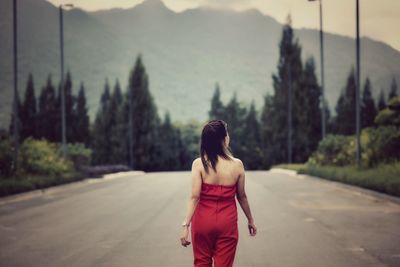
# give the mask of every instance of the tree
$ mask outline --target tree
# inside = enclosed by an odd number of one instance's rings
[[[395,77],[393,77],[390,90],[388,98],[388,100],[392,100],[391,99],[398,96],[397,93],[397,83]]]
[[[265,98],[267,104],[272,106],[264,106],[261,124],[264,125],[268,124],[274,126],[267,129],[263,129],[263,134],[268,134],[268,136],[262,138],[269,141],[270,146],[263,148],[271,151],[265,152],[267,165],[288,161],[288,149],[289,129],[292,129],[290,139],[292,142],[292,160],[296,162],[301,162],[306,160],[305,155],[302,151],[304,144],[300,141],[303,139],[302,135],[303,128],[307,126],[303,123],[306,112],[304,107],[306,102],[307,95],[303,92],[304,88],[303,77],[303,68],[301,60],[301,48],[296,37],[295,39],[289,16],[287,23],[283,26],[282,37],[279,46],[279,57],[277,69],[277,73],[272,75],[274,92],[271,99]],[[292,122],[289,128],[288,117],[292,115]],[[293,101],[289,106],[289,99]],[[291,107],[291,113],[288,112]]]
[[[246,108],[242,107],[237,100],[237,96],[236,91],[232,97],[228,104],[226,105],[225,110],[223,117],[228,125],[228,131],[231,138],[230,146],[234,155],[239,158],[243,158],[245,151],[244,136],[245,138],[244,126],[244,122],[247,112]]]
[[[246,168],[251,170],[260,169],[262,166],[263,160],[263,156],[261,146],[260,124],[258,120],[258,117],[254,102],[253,100],[244,122],[244,129],[242,139],[243,137],[244,152],[244,156],[243,161]]]
[[[374,100],[372,96],[372,92],[371,85],[369,77],[367,77],[364,87],[362,95],[361,116],[361,128],[364,128],[373,126],[375,117],[376,117],[377,113],[377,112]]]
[[[217,82],[215,89],[214,94],[211,101],[211,109],[209,112],[209,119],[211,120],[216,119],[220,119],[224,120],[224,107],[222,102],[220,99],[220,88],[218,83]]]
[[[280,145],[281,144],[274,143],[272,137],[275,131],[274,126],[271,122],[274,118],[274,97],[268,94],[264,96],[264,104],[261,113],[260,125],[261,139],[261,146],[263,154],[263,167],[268,169],[276,162],[276,158],[274,157],[274,153]]]
[[[42,88],[42,90],[39,99],[39,105],[37,125],[38,137],[40,138],[44,138],[51,142],[59,142],[62,138],[57,134],[60,132],[57,128],[60,124],[59,120],[60,120],[59,108],[54,86],[53,87],[51,77],[49,74],[46,86]]]
[[[386,108],[386,104],[384,91],[382,88],[381,90],[378,102],[378,111],[380,111]]]
[[[131,111],[125,121],[129,121],[129,115],[132,120],[133,155],[133,167],[140,170],[149,171],[157,169],[157,156],[159,148],[155,141],[158,136],[158,129],[160,124],[160,120],[157,113],[157,109],[155,105],[154,100],[149,90],[148,77],[140,55],[136,59],[135,65],[130,74],[127,98],[132,97],[131,101],[126,101],[126,104],[132,104]]]
[[[165,171],[170,170],[176,170],[180,169],[180,148],[181,150],[180,143],[180,136],[178,133],[177,129],[175,129],[171,123],[170,116],[168,112],[165,115],[164,120],[160,127],[160,132],[159,130],[160,135],[157,140],[159,141],[160,146],[160,150],[159,161],[158,161],[160,169]]]
[[[337,113],[335,121],[335,130],[336,134],[351,135],[355,133],[355,121],[356,109],[355,111],[356,103],[356,86],[355,82],[354,69],[352,68],[348,76],[346,85],[341,94],[338,100],[336,107],[336,113]]]
[[[303,70],[302,89],[298,91],[297,98],[294,102],[296,103],[294,116],[296,124],[296,131],[294,136],[294,140],[299,146],[294,147],[294,156],[295,161],[302,162],[306,161],[310,154],[317,148],[318,144],[322,137],[321,124],[322,114],[321,110],[322,106],[320,99],[321,99],[321,88],[318,84],[315,69],[314,59],[312,57],[307,59]],[[329,111],[325,110],[326,119],[329,119]]]
[[[22,140],[28,137],[37,137],[36,122],[37,124],[37,106],[34,87],[33,78],[32,74],[29,74],[27,85],[25,92],[24,100],[20,110],[21,130],[21,140]]]
[[[89,119],[87,106],[86,101],[85,90],[83,82],[81,83],[76,103],[75,116],[75,121],[73,125],[75,129],[74,138],[75,136],[74,141],[77,142],[84,143],[85,145],[89,145],[90,136],[89,125]]]
[[[92,146],[93,150],[93,162],[96,164],[108,164],[110,160],[110,152],[111,148],[110,135],[110,124],[109,126],[110,111],[109,107],[110,103],[110,91],[108,82],[106,79],[103,92],[100,99],[100,105],[95,118],[93,129],[93,142]]]

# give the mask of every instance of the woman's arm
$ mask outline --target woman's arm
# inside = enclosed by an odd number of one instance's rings
[[[188,228],[190,224],[193,215],[198,202],[200,197],[201,185],[202,181],[201,176],[201,168],[202,164],[200,159],[197,159],[193,161],[192,168],[192,187],[190,196],[188,201],[186,215],[184,220],[184,224],[188,225],[186,226],[182,226],[184,227],[181,235],[181,241],[182,245],[185,246],[185,247],[191,243],[188,240]]]
[[[239,176],[237,186],[237,198],[240,205],[248,220],[248,226],[250,235],[254,236],[256,234],[257,230],[256,226],[255,226],[253,217],[252,216],[251,211],[245,191],[245,174],[244,167],[242,161],[238,160],[239,164]]]

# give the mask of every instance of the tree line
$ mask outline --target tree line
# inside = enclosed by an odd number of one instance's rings
[[[92,125],[90,126],[84,86],[82,82],[77,95],[73,95],[71,73],[67,73],[64,86],[66,111],[67,141],[71,143],[83,143],[92,150],[92,165],[124,164],[134,169],[149,171],[189,170],[192,161],[198,154],[199,138],[202,124],[193,121],[185,124],[173,123],[169,112],[160,118],[154,99],[149,90],[149,76],[139,54],[129,75],[127,90],[122,92],[118,79],[112,87],[106,79],[100,100],[100,104]],[[317,81],[314,58],[310,57],[303,62],[301,57],[302,49],[289,22],[284,25],[279,46],[279,58],[276,72],[272,76],[273,93],[264,95],[264,104],[259,112],[252,101],[249,106],[239,101],[236,92],[225,105],[221,100],[221,89],[217,82],[208,113],[209,119],[222,119],[226,121],[231,139],[231,148],[235,156],[242,159],[247,169],[264,169],[276,164],[288,161],[288,142],[292,143],[291,158],[293,162],[305,162],[321,141],[321,88]],[[23,102],[17,96],[18,110],[18,126],[22,140],[30,136],[38,139],[43,138],[53,142],[61,142],[61,85],[56,92],[50,75],[37,100],[31,73],[28,79]],[[329,133],[350,135],[355,133],[355,83],[354,70],[351,69],[335,108],[336,114],[332,118],[326,104],[327,129]],[[363,128],[373,126],[377,112],[385,108],[387,103],[382,89],[377,105],[373,97],[371,82],[367,77],[362,91],[361,124]],[[397,83],[393,77],[389,98],[397,97]],[[11,119],[10,133],[15,120]],[[287,123],[290,115],[292,123]]]

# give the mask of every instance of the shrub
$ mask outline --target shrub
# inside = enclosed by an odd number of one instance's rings
[[[71,161],[63,159],[59,153],[58,154],[57,145],[49,142],[45,140],[35,140],[31,138],[27,138],[21,146],[18,157],[19,170],[20,174],[23,173],[49,175],[58,175],[64,173],[72,172],[73,168],[73,165]]]
[[[313,164],[318,164],[322,165],[331,164],[341,166],[353,163],[355,159],[354,160],[355,150],[355,142],[354,137],[350,136],[338,135],[328,135],[322,140],[321,140],[316,151],[312,155],[307,162]]]
[[[379,112],[375,118],[375,124],[380,125],[393,125],[400,126],[400,97],[394,97],[389,101],[388,106],[388,107]]]
[[[67,144],[67,158],[72,161],[74,168],[76,171],[80,171],[84,170],[84,168],[90,165],[92,150],[89,149],[84,146],[85,145],[80,143],[76,143],[74,144]],[[63,152],[61,151],[62,147],[60,144],[59,149],[59,153]]]
[[[399,160],[400,158],[400,133],[399,129],[395,126],[382,126],[378,128],[367,128],[363,130],[362,137],[363,145],[362,149],[363,161],[366,165],[370,167],[376,165],[380,163],[387,163]]]
[[[13,161],[14,163],[13,154],[13,147],[12,147],[10,139],[6,138],[1,140],[0,141],[0,177],[8,177],[12,175],[13,169]]]

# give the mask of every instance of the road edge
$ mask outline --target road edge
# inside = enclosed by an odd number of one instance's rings
[[[355,191],[360,194],[363,194],[376,199],[383,199],[400,205],[400,197],[393,196],[391,195],[365,188],[354,185],[344,183],[337,181],[331,180],[324,178],[316,176],[314,176],[306,174],[300,174],[296,171],[282,168],[273,168],[269,170],[272,171],[276,171],[278,172],[287,174],[291,176],[295,176],[297,178],[304,178],[315,179],[319,181],[334,184],[340,187],[345,188],[354,192]]]
[[[143,171],[128,171],[124,172],[118,172],[114,173],[106,174],[99,178],[85,178],[81,180],[72,182],[66,184],[62,184],[49,187],[41,189],[37,189],[30,191],[11,195],[2,197],[0,197],[0,206],[12,203],[30,199],[35,197],[42,196],[59,192],[69,189],[73,188],[77,188],[88,185],[96,183],[100,183],[113,180],[114,179],[130,177],[135,176],[143,175],[146,173]]]

